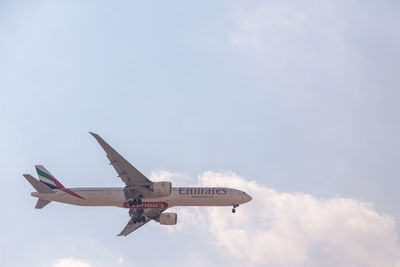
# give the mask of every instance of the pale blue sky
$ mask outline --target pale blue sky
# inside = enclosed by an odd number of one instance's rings
[[[230,257],[200,231],[169,232],[157,226],[147,227],[126,238],[114,237],[128,221],[127,211],[115,208],[84,208],[52,203],[43,210],[34,210],[35,199],[30,196],[32,189],[20,174],[33,173],[35,164],[43,164],[66,186],[124,186],[107,163],[104,153],[87,131],[97,132],[147,176],[155,169],[186,173],[193,178],[206,171],[232,171],[247,179],[282,192],[304,192],[319,198],[343,196],[373,203],[380,214],[387,213],[399,221],[400,95],[399,69],[400,51],[400,7],[397,1],[310,1],[303,2],[281,1],[255,1],[250,4],[239,1],[162,2],[124,1],[113,3],[102,1],[0,1],[0,101],[2,184],[3,215],[0,246],[6,266],[45,266],[50,259],[67,257],[101,261],[106,267],[122,254],[127,266],[144,265],[151,259],[158,265],[164,262],[169,266],[203,265],[205,261],[216,266],[221,263],[234,264],[236,259]]]

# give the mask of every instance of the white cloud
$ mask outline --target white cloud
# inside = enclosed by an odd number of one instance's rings
[[[307,4],[302,3],[294,4],[290,1],[266,2],[255,7],[247,8],[239,8],[237,12],[233,15],[235,22],[235,26],[230,33],[229,40],[233,45],[240,46],[249,46],[257,49],[257,53],[262,52],[268,53],[271,48],[275,48],[271,53],[278,51],[285,52],[284,50],[290,48],[297,48],[301,45],[307,45],[311,51],[315,49],[315,42],[324,42],[324,44],[341,45],[342,39],[342,22],[338,21],[334,21],[334,15],[336,11],[334,5],[326,1],[312,1]]]
[[[123,257],[121,256],[119,257],[117,262],[120,264],[124,264],[125,261]]]
[[[254,200],[238,208],[237,214],[230,214],[230,208],[179,208],[179,219],[180,229],[187,229],[200,228],[203,232],[208,232],[214,237],[216,245],[232,257],[253,264],[269,264],[280,266],[400,266],[400,249],[398,245],[394,219],[387,215],[377,213],[372,204],[354,199],[339,197],[334,197],[326,199],[318,199],[309,194],[299,193],[282,193],[245,179],[232,172],[225,172],[221,173],[208,171],[198,176],[198,186],[226,186],[241,189],[252,195]]]
[[[71,266],[82,267],[94,267],[117,266],[135,266],[120,247],[110,246],[109,242],[105,242],[100,239],[94,237],[90,238],[84,235],[61,234],[55,237],[49,242],[48,240],[40,242],[40,246],[36,247],[37,251],[47,251],[52,248],[57,247],[57,251],[53,257],[42,259],[42,263],[41,266],[46,267],[67,267]],[[78,247],[75,245],[80,244]]]
[[[84,261],[71,258],[63,258],[57,260],[53,263],[52,267],[92,267],[92,265]]]
[[[347,4],[343,2],[309,0],[308,2],[274,1],[262,2],[255,6],[247,7],[245,3],[232,14],[233,20],[232,27],[227,37],[227,44],[250,60],[256,67],[252,73],[260,73],[260,78],[265,77],[267,72],[268,81],[279,74],[286,78],[288,74],[298,83],[299,79],[312,73],[313,80],[322,75],[332,79],[350,78],[346,75],[348,71],[355,75],[355,70],[359,70],[360,66],[358,62],[364,63],[359,57],[358,42],[354,40],[354,33],[350,31],[354,17],[340,11]]]

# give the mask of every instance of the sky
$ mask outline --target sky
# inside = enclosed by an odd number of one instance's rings
[[[400,266],[399,224],[400,126],[400,22],[398,1],[316,1],[272,1],[160,1],[156,2],[132,1],[0,1],[0,8],[0,154],[3,217],[0,223],[0,265],[53,267],[142,266],[150,263],[158,266]],[[42,164],[67,187],[124,186],[89,131],[98,133],[146,176],[155,181],[167,180],[178,186],[229,186],[246,191],[254,199],[231,214],[231,208],[171,208],[179,214],[177,226],[162,226],[152,222],[125,238],[115,237],[128,222],[127,210],[113,207],[77,207],[54,202],[40,210],[33,209],[37,200],[29,195],[33,190],[23,177],[23,173],[34,174],[34,165]]]

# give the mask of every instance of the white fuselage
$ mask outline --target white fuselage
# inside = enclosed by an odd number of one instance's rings
[[[251,200],[251,197],[242,191],[234,189],[222,187],[174,187],[170,195],[160,197],[142,198],[143,204],[131,208],[146,209],[164,209],[176,206],[230,206],[242,204]],[[123,188],[71,188],[69,189],[83,198],[77,197],[60,190],[53,190],[55,193],[43,193],[33,192],[32,196],[38,197],[44,200],[60,202],[74,205],[85,206],[112,206],[128,208],[124,193]]]

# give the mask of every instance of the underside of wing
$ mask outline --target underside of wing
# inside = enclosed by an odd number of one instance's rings
[[[126,236],[132,232],[139,228],[151,220],[150,218],[145,218],[145,221],[136,222],[136,223],[133,222],[134,218],[131,218],[128,223],[118,236]]]
[[[111,165],[113,166],[117,173],[120,178],[125,182],[126,186],[147,186],[152,185],[152,182],[126,160],[114,149],[98,135],[94,133],[90,132],[91,135],[95,138],[106,153]]]
[[[118,236],[126,236],[129,234],[142,226],[152,220],[156,220],[165,209],[161,210],[152,210],[148,209],[150,210],[130,210],[129,214],[130,214],[131,217],[128,223]]]

